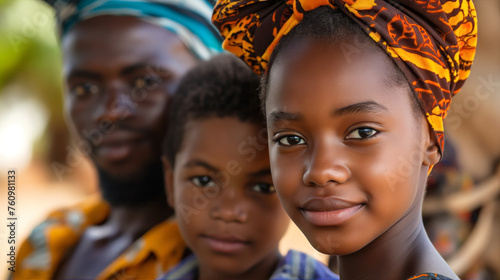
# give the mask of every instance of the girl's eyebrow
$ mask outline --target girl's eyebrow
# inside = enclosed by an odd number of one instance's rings
[[[353,104],[340,108],[334,110],[332,114],[333,117],[339,117],[347,114],[364,113],[366,112],[379,113],[382,111],[389,111],[386,107],[380,104],[373,101],[365,101],[367,102],[362,102]]]
[[[303,119],[303,115],[299,113],[292,113],[281,111],[277,111],[269,114],[267,121],[270,124],[275,124],[279,122],[294,121],[302,120]]]
[[[389,111],[386,107],[374,101],[366,101],[362,102],[353,104],[340,108],[336,109],[332,112],[332,117],[339,117],[348,114],[361,113],[366,112],[379,113],[382,111]],[[269,114],[267,121],[269,124],[273,125],[279,122],[294,121],[300,121],[305,117],[300,113],[293,113],[281,111],[277,111]]]

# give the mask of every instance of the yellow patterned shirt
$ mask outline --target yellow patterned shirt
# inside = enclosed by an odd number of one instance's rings
[[[90,226],[102,223],[108,216],[110,212],[110,206],[99,198],[92,198],[72,207],[55,211],[49,214],[48,218],[34,229],[28,238],[21,244],[16,264],[15,272],[10,274],[9,279],[16,280],[44,280],[52,279],[56,270],[64,257],[78,242],[83,232]],[[177,224],[172,218],[155,226],[134,243],[118,258],[107,267],[96,279],[100,280],[137,279],[156,279],[181,260],[186,246],[179,231]]]

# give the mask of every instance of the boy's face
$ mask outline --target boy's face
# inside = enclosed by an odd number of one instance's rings
[[[324,253],[336,255],[349,254],[358,251],[404,219],[412,219],[418,215],[405,215],[411,211],[419,214],[429,164],[439,159],[437,147],[432,143],[424,117],[417,119],[413,113],[408,88],[392,86],[390,75],[394,70],[389,60],[383,52],[372,48],[359,52],[352,52],[344,47],[349,45],[335,45],[309,40],[291,46],[279,57],[271,71],[268,96],[266,102],[270,156],[273,179],[279,196],[288,214],[303,232],[314,247]]]
[[[166,180],[169,201],[175,208],[179,226],[187,244],[198,257],[200,264],[200,269],[214,277],[218,275],[235,276],[252,272],[261,269],[268,269],[275,264],[278,252],[278,245],[288,226],[289,220],[274,190],[270,169],[265,129],[255,124],[240,121],[236,118],[220,118],[214,117],[209,119],[188,121],[184,130],[183,144],[177,154],[173,170],[167,163]]]
[[[196,60],[175,34],[159,27],[129,16],[100,16],[79,22],[63,39],[62,46],[64,57],[64,71],[66,86],[65,108],[74,132],[81,138],[89,141],[91,145],[89,156],[99,168],[113,177],[125,180],[136,179],[154,162],[160,162],[162,139],[166,129],[166,111],[169,97],[173,92],[181,76],[195,64]]]

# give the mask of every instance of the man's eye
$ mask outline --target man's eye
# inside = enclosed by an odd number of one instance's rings
[[[252,189],[253,191],[263,193],[273,193],[275,192],[275,188],[272,184],[264,183],[258,183],[254,185],[253,184]]]
[[[213,181],[211,177],[207,176],[195,176],[190,179],[196,186],[201,187],[211,187],[215,186],[215,182]]]
[[[134,80],[134,87],[140,88],[151,89],[159,83],[160,81],[158,77],[156,78],[149,75],[146,76],[142,77],[141,77]]]
[[[88,82],[84,83],[82,83],[77,85],[72,88],[71,92],[75,94],[75,95],[79,97],[83,97],[92,94],[97,94],[99,90],[98,86],[96,84]]]
[[[286,146],[301,145],[305,144],[305,142],[301,137],[292,135],[288,135],[290,136],[284,136],[278,139],[277,140],[280,145]]]
[[[347,135],[346,139],[363,139],[372,137],[378,133],[378,131],[374,129],[366,127],[361,127],[363,128],[358,128],[354,130],[348,135]]]

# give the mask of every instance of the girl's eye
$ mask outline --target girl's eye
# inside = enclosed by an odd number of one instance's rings
[[[215,186],[215,182],[213,181],[211,177],[207,176],[195,176],[197,177],[193,177],[190,179],[196,186],[201,187],[211,187]]]
[[[158,79],[155,79],[149,75],[135,79],[134,82],[134,87],[150,89],[158,84]]]
[[[362,139],[369,138],[377,134],[378,132],[377,130],[370,128],[366,127],[362,127],[354,130],[345,138],[348,139]]]
[[[79,97],[83,97],[92,94],[97,94],[99,90],[98,86],[95,84],[90,82],[86,82],[77,85],[72,88],[71,91],[73,93],[77,96]]]
[[[252,191],[269,194],[275,192],[275,188],[272,184],[264,183],[258,183],[252,186]]]
[[[305,144],[305,142],[301,137],[293,135],[288,135],[290,136],[284,136],[278,139],[277,140],[280,145],[286,146],[301,145]]]

